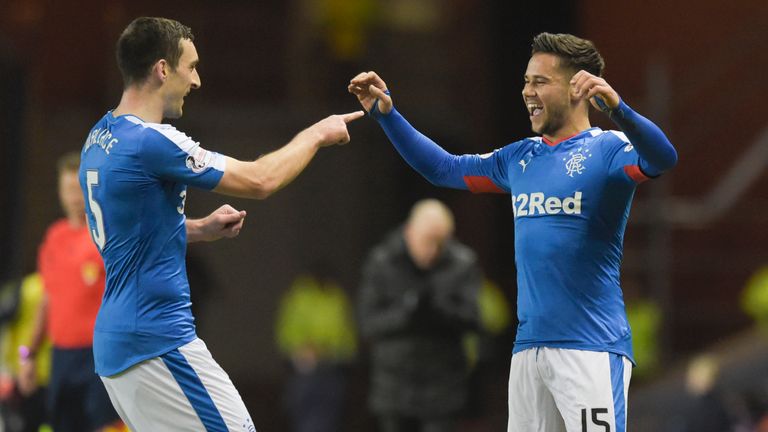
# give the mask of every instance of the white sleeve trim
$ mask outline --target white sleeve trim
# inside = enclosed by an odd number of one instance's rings
[[[192,164],[191,168],[197,172],[201,171],[208,167],[211,167],[219,171],[224,172],[226,167],[226,158],[221,154],[207,150],[201,147],[199,142],[196,142],[184,133],[178,130],[173,125],[152,123],[144,123],[145,127],[150,128],[160,133],[193,159],[187,164]]]
[[[629,144],[630,142],[628,138],[626,137],[625,133],[619,131],[611,130],[609,131],[608,131],[616,136],[625,143]]]

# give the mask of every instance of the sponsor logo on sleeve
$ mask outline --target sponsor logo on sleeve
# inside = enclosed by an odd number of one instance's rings
[[[192,152],[192,154],[188,155],[186,159],[186,166],[195,173],[199,173],[206,169],[208,165],[211,161],[212,157],[211,153],[203,149],[199,148]]]

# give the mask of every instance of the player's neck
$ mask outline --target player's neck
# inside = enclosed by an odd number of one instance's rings
[[[574,136],[592,127],[587,116],[582,118],[574,119],[571,121],[566,123],[552,134],[542,134],[543,138],[550,143],[558,143]]]
[[[154,123],[161,123],[163,118],[163,104],[162,99],[158,93],[148,90],[145,85],[141,87],[130,87],[124,90],[119,105],[112,111],[115,117],[128,114],[136,116],[147,122]]]

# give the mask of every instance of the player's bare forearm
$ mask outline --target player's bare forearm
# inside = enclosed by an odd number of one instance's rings
[[[186,234],[188,243],[198,242],[202,240],[201,235],[201,226],[202,222],[201,219],[191,219],[187,218],[185,221]]]
[[[303,131],[290,142],[279,150],[269,153],[254,161],[241,161],[230,158],[227,161],[227,169],[220,183],[215,190],[219,193],[246,198],[265,199],[290,183],[305,169],[320,147],[318,140],[306,135],[306,131]]]
[[[239,235],[244,223],[246,212],[242,210],[238,211],[229,205],[223,205],[204,218],[198,219],[187,219],[185,223],[188,243],[203,241],[212,241],[224,238],[232,238]]]
[[[286,186],[298,176],[306,167],[321,147],[348,143],[350,139],[346,124],[363,116],[364,111],[357,111],[347,114],[330,116],[316,123],[298,134],[285,146],[254,161],[245,162],[231,158],[227,158],[227,167],[220,182],[214,191],[228,195],[247,198],[264,199]]]

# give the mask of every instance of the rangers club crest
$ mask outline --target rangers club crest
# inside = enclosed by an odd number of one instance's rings
[[[593,155],[591,155],[588,148],[579,147],[576,151],[569,152],[570,159],[563,158],[565,162],[566,174],[572,178],[574,173],[578,174],[582,174],[585,168],[583,162]]]

